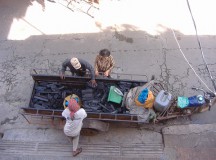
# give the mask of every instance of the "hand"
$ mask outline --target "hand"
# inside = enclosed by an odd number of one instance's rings
[[[63,72],[60,76],[60,77],[62,80],[65,79],[65,74]]]
[[[95,80],[92,80],[90,81],[92,86],[95,87],[97,86],[97,84]]]
[[[95,76],[98,76],[99,74],[99,72],[97,71],[95,71]]]
[[[109,70],[108,70],[104,72],[104,76],[108,77],[109,75]]]

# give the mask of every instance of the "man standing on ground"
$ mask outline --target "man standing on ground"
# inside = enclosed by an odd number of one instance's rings
[[[87,68],[90,72],[91,76],[91,81],[90,81],[92,85],[92,86],[96,86],[97,84],[95,80],[95,76],[94,69],[87,61],[73,57],[74,58],[68,59],[66,59],[62,64],[62,68],[60,77],[62,78],[60,79],[64,79],[65,77],[65,72],[67,67],[69,68],[73,76],[75,73],[78,76],[85,76],[86,74],[86,70]]]

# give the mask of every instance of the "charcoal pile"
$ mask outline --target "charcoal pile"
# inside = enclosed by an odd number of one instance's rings
[[[43,109],[57,109],[61,110],[64,109],[62,103],[63,105],[64,98],[68,95],[72,93],[74,93],[78,95],[80,95],[80,91],[79,89],[71,88],[71,87],[67,85],[63,85],[59,83],[55,82],[38,82],[35,86],[35,91],[33,95],[32,100],[30,107],[32,108]]]
[[[127,109],[123,106],[122,108],[121,103],[116,103],[109,101],[108,100],[111,85],[116,87],[123,93],[127,92],[132,88],[141,85],[137,83],[128,82],[110,83],[98,82],[98,83],[97,87],[93,88],[86,84],[86,87],[84,84],[80,85],[78,83],[74,84],[75,83],[67,84],[60,82],[45,82],[41,81],[43,82],[37,82],[35,85],[30,105],[31,108],[42,109],[49,109],[62,110],[64,109],[63,104],[65,98],[70,95],[74,94],[81,98],[82,106],[87,112],[108,113],[126,113]]]
[[[87,112],[108,113],[125,113],[127,108],[121,107],[121,104],[110,102],[107,101],[109,93],[110,88],[111,86],[115,86],[119,88],[123,93],[127,91],[131,88],[132,84],[132,83],[129,84],[128,82],[127,84],[121,83],[117,84],[113,83],[107,83],[99,82],[97,87],[93,89],[91,87],[87,87],[87,89],[82,90],[82,94],[81,99],[82,99],[83,107]]]

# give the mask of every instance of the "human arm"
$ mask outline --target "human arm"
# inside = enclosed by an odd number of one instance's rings
[[[66,120],[69,116],[70,118],[70,112],[68,108],[64,109],[64,111],[62,113],[62,115]]]
[[[68,59],[67,59],[62,63],[62,67],[60,75],[61,79],[65,79],[65,72],[69,62],[71,61]]]
[[[87,115],[86,111],[82,108],[81,108],[75,113],[77,117],[78,118],[79,118],[83,119],[87,117]]]
[[[114,68],[115,62],[112,56],[110,54],[109,58],[110,66],[109,64],[110,67],[104,72],[104,76],[109,76],[113,68]]]
[[[98,62],[99,58],[99,56],[96,56],[94,67],[95,71],[95,76],[98,76],[99,74],[99,70],[97,62]]]
[[[69,62],[71,61],[68,59],[67,59],[62,63],[62,67],[61,72],[64,73],[65,73],[67,67]]]

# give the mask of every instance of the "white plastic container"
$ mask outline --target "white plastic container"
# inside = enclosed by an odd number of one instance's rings
[[[171,104],[172,95],[169,93],[163,90],[161,90],[156,97],[154,104],[154,109],[159,112],[163,112],[166,108],[170,106]]]

